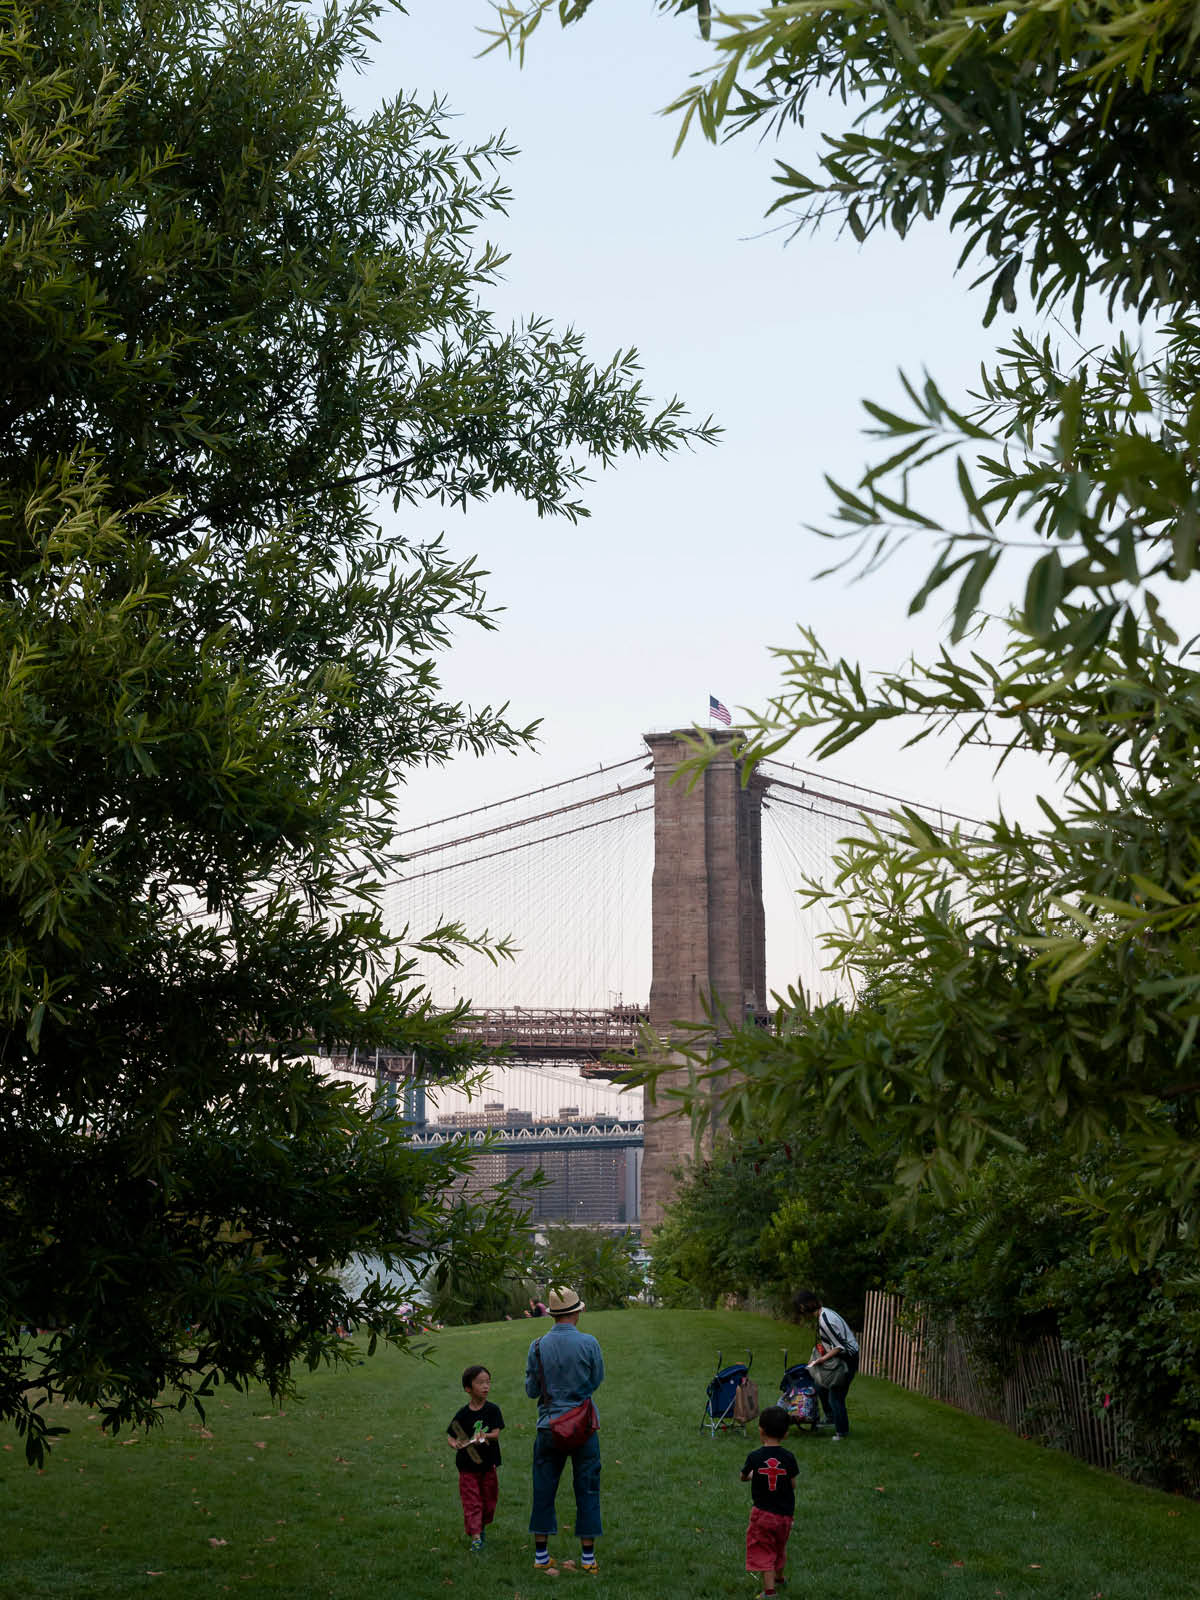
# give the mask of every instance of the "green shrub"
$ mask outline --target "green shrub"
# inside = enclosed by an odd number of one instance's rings
[[[644,1287],[643,1275],[634,1257],[639,1247],[637,1235],[615,1234],[601,1227],[564,1226],[548,1229],[546,1247],[539,1253],[539,1265],[546,1285],[565,1284],[575,1289],[591,1310],[623,1309]]]
[[[1091,1218],[1070,1203],[1080,1179],[1101,1183],[1105,1174],[1094,1161],[1086,1171],[1058,1150],[1024,1156],[998,1155],[983,1164],[971,1180],[962,1203],[947,1211],[929,1210],[922,1232],[926,1252],[906,1270],[900,1287],[940,1319],[951,1319],[997,1376],[1007,1369],[1020,1346],[1043,1334],[1058,1334],[1086,1360],[1096,1410],[1110,1403],[1123,1451],[1122,1472],[1165,1488],[1194,1489],[1200,1472],[1200,1283],[1196,1252],[1180,1245],[1160,1252],[1152,1268],[1136,1274],[1126,1261],[1095,1250]],[[1030,1432],[1041,1431],[1042,1418],[1029,1417]]]
[[[721,1141],[706,1162],[681,1172],[677,1194],[651,1244],[655,1293],[664,1305],[679,1308],[715,1306],[728,1297],[757,1300],[785,1311],[797,1286],[812,1285],[856,1326],[860,1326],[866,1290],[882,1283],[908,1252],[903,1237],[891,1239],[887,1189],[879,1182],[880,1160],[854,1135],[835,1146],[817,1137],[814,1126],[797,1128],[787,1141]]]

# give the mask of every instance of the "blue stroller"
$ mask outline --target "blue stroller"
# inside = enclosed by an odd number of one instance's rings
[[[754,1358],[748,1350],[746,1362],[722,1367],[722,1353],[718,1352],[717,1369],[706,1390],[706,1407],[700,1426],[702,1432],[707,1426],[711,1437],[728,1428],[738,1427],[745,1433],[746,1423],[758,1414],[756,1387],[749,1380],[748,1375]]]
[[[788,1351],[784,1348],[784,1370],[780,1385],[780,1405],[787,1413],[793,1427],[808,1426],[814,1433],[821,1420],[821,1411],[819,1397],[808,1366],[802,1362],[788,1366]]]

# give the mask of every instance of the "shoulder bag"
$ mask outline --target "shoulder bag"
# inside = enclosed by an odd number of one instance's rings
[[[814,1349],[809,1360],[809,1372],[813,1383],[820,1388],[827,1389],[837,1386],[849,1376],[849,1366],[842,1356],[836,1356],[824,1361],[817,1360],[823,1353],[824,1346],[819,1343]]]
[[[599,1428],[599,1419],[593,1402],[590,1397],[550,1420],[549,1430],[554,1447],[565,1453],[570,1453],[581,1447]],[[549,1408],[553,1404],[547,1388],[541,1354],[540,1356],[540,1338],[535,1344],[534,1349],[537,1362],[541,1395],[544,1404]]]

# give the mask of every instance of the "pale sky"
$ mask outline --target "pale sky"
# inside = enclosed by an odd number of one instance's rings
[[[732,709],[763,706],[781,682],[769,648],[793,642],[797,622],[813,626],[827,649],[878,671],[933,654],[945,621],[939,606],[910,621],[906,605],[933,560],[930,546],[912,545],[874,580],[813,579],[832,553],[805,525],[831,526],[833,502],[824,474],[853,485],[875,453],[863,434],[862,398],[904,410],[897,370],[932,374],[951,402],[961,402],[1005,336],[1003,319],[982,330],[983,294],[954,272],[958,248],[941,225],[919,226],[907,240],[804,235],[789,242],[764,222],[775,155],[812,171],[818,133],[811,124],[777,145],[748,137],[716,149],[694,137],[674,159],[675,122],[658,114],[708,55],[689,20],[658,16],[650,0],[603,0],[583,24],[564,32],[548,20],[533,39],[523,71],[500,51],[479,59],[487,0],[408,0],[409,14],[382,17],[374,67],[345,86],[362,110],[401,90],[447,98],[455,137],[466,144],[504,129],[521,152],[508,168],[511,211],[482,230],[512,255],[491,303],[502,325],[535,313],[583,331],[593,360],[636,345],[651,396],[680,395],[699,420],[710,414],[727,430],[718,446],[654,461],[627,460],[597,479],[584,496],[593,515],[575,527],[506,498],[463,514],[434,507],[402,512],[402,529],[422,538],[442,529],[456,556],[477,555],[489,572],[489,600],[504,609],[497,633],[466,630],[440,665],[446,694],[472,704],[510,702],[514,722],[543,718],[540,747],[532,755],[468,759],[409,777],[404,823],[412,826],[634,757],[643,731],[705,722],[710,692]],[[474,890],[472,905],[435,908],[513,934],[527,964],[497,975],[480,968],[435,975],[435,997],[471,994],[479,1004],[599,1004],[647,998],[648,883],[639,889],[616,935],[625,942],[612,961],[568,950],[604,924],[608,913],[577,909],[573,921],[521,899],[529,880],[585,875],[574,857],[521,873],[527,858],[515,856],[513,881]],[[932,740],[906,753],[900,732],[885,731],[830,762],[833,776],[978,817],[1002,802],[1010,815],[1033,819],[1035,789],[1055,790],[1052,778],[1027,760],[995,776],[985,752],[952,762]],[[768,985],[781,989],[797,971],[810,986],[820,956],[787,882],[768,901]],[[561,965],[582,987],[532,976],[562,938]],[[799,857],[792,845],[765,858],[765,872],[782,878]],[[930,486],[924,509],[953,515],[957,503]],[[527,1098],[516,1078],[495,1085],[511,1104]],[[575,907],[573,884],[546,890]],[[811,764],[798,741],[784,759]],[[823,845],[820,824],[800,853]],[[587,998],[586,985],[615,993]]]
[[[699,419],[711,413],[726,430],[720,445],[658,461],[626,461],[597,479],[584,496],[593,515],[575,528],[507,498],[462,514],[434,508],[401,512],[403,529],[421,537],[443,529],[455,555],[477,555],[490,573],[489,600],[505,609],[496,634],[467,630],[441,664],[446,693],[469,703],[509,701],[516,722],[542,717],[541,744],[534,754],[458,760],[445,770],[411,775],[404,821],[411,826],[635,756],[644,730],[705,722],[710,691],[732,708],[763,706],[780,681],[768,647],[792,642],[798,621],[814,626],[828,651],[882,670],[932,652],[945,620],[939,607],[909,621],[906,606],[933,557],[929,547],[911,547],[879,577],[856,585],[840,577],[813,582],[831,552],[805,525],[830,525],[833,502],[824,474],[854,484],[873,452],[861,435],[863,397],[904,409],[897,371],[932,372],[946,396],[960,401],[1003,338],[1003,322],[981,329],[982,294],[953,272],[958,248],[937,224],[857,245],[849,234],[786,239],[764,223],[775,155],[811,171],[817,135],[811,125],[777,145],[746,137],[717,149],[695,138],[673,159],[675,122],[657,114],[707,57],[690,20],[660,17],[649,0],[603,0],[581,26],[564,32],[547,20],[532,42],[524,71],[500,52],[479,59],[487,0],[408,0],[409,15],[385,15],[373,69],[345,86],[361,109],[401,90],[447,98],[455,137],[466,144],[504,129],[521,152],[506,172],[513,206],[483,231],[512,254],[492,304],[502,324],[536,313],[581,330],[596,361],[633,344],[641,351],[646,389],[658,399],[678,393]],[[1008,768],[997,783],[986,754],[952,763],[931,741],[904,753],[900,734],[886,733],[836,757],[834,776],[973,815],[987,814],[1001,797],[1008,812],[1030,817],[1039,776],[1031,763]],[[813,964],[811,933],[786,926],[795,898],[784,888],[787,907],[769,913],[769,983],[790,981],[790,962]],[[629,946],[613,973],[642,970],[632,944],[648,938],[648,893],[629,915]],[[637,1000],[638,977],[602,979]],[[496,1088],[510,1103],[526,1099],[516,1079]],[[535,933],[509,927],[534,962]],[[468,972],[439,982],[474,994]],[[797,742],[784,758],[808,765],[808,750]],[[559,1004],[607,1003],[564,992]],[[479,1004],[514,1003],[481,990]],[[933,486],[924,507],[940,508]]]
[[[746,137],[718,149],[694,139],[672,160],[675,122],[657,114],[705,54],[688,22],[658,16],[649,0],[608,0],[568,32],[546,22],[534,38],[524,71],[500,52],[478,59],[486,0],[409,0],[409,16],[385,16],[374,68],[346,88],[362,107],[402,88],[446,97],[463,142],[504,128],[522,152],[509,168],[512,211],[486,230],[513,255],[493,302],[503,322],[535,312],[582,329],[597,360],[636,344],[651,395],[679,394],[701,418],[711,412],[727,431],[720,445],[660,461],[627,461],[597,479],[586,496],[592,518],[574,527],[507,499],[463,514],[434,508],[404,519],[415,532],[443,528],[456,553],[477,553],[490,572],[489,598],[506,609],[497,634],[468,630],[442,666],[447,691],[471,703],[509,699],[516,720],[544,718],[538,755],[458,761],[447,771],[412,778],[409,818],[419,821],[633,755],[644,730],[704,721],[710,691],[732,708],[762,705],[780,680],[768,646],[789,643],[799,620],[815,626],[827,649],[884,669],[935,638],[943,618],[937,608],[910,623],[905,608],[928,563],[926,549],[913,549],[874,581],[812,580],[831,550],[804,526],[829,523],[832,501],[823,474],[853,482],[871,456],[860,400],[899,401],[898,369],[932,372],[947,395],[961,397],[1000,338],[1000,324],[980,329],[981,295],[953,273],[956,247],[939,227],[921,227],[905,243],[888,236],[859,247],[848,234],[785,240],[764,230],[774,154],[811,167],[812,133],[803,130],[778,147]],[[976,814],[995,803],[990,759],[951,768],[928,746],[903,754],[885,736],[837,758],[837,775]],[[1029,781],[1014,772],[1001,787],[1010,808],[1028,812]]]

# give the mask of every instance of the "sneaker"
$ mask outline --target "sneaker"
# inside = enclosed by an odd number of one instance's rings
[[[484,1539],[482,1534],[478,1534],[470,1539],[469,1548],[472,1551],[479,1551],[483,1549],[484,1545]]]
[[[558,1570],[557,1563],[552,1556],[545,1562],[534,1561],[534,1571],[556,1577],[559,1575]]]
[[[599,1564],[597,1560],[589,1562],[580,1561],[579,1570],[584,1573],[596,1575],[599,1569]]]
[[[839,1433],[834,1433],[831,1437],[831,1442],[839,1442],[844,1440],[847,1436]]]

